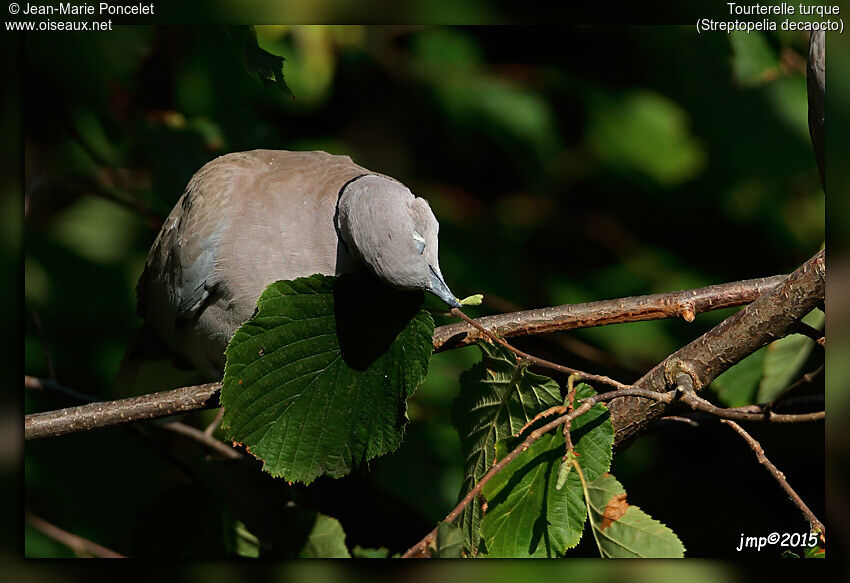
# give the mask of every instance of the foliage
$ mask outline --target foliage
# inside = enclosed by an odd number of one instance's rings
[[[570,472],[559,489],[558,482],[563,481],[561,470],[567,451],[564,437],[560,427],[553,430],[536,442],[516,461],[487,483],[483,491],[489,505],[481,529],[489,557],[558,557],[578,543],[584,528],[587,511],[578,472]],[[572,422],[570,430],[576,461],[592,479],[608,471],[611,463],[614,432],[605,405],[598,404]],[[518,444],[519,438],[501,440],[496,456],[501,458]],[[580,400],[595,393],[587,384],[577,385],[575,399]]]
[[[65,33],[24,39],[22,80],[27,161],[24,275],[27,316],[24,343],[26,374],[48,378],[51,364],[60,383],[105,399],[127,396],[112,383],[125,348],[139,324],[132,292],[159,224],[199,166],[222,153],[258,148],[321,149],[350,156],[367,168],[397,177],[429,201],[440,221],[441,268],[455,293],[487,292],[482,306],[465,308],[471,315],[672,290],[790,271],[824,240],[824,201],[807,136],[804,72],[795,65],[807,52],[805,33],[704,35],[695,43],[691,27],[398,27],[257,26],[255,60],[221,27],[133,27],[101,35]],[[360,465],[343,478],[318,477],[307,487],[278,480],[265,491],[251,481],[224,492],[229,472],[199,480],[213,464],[200,446],[145,426],[158,448],[122,428],[27,444],[25,456],[26,508],[60,526],[128,555],[201,557],[299,555],[314,523],[283,512],[289,503],[323,516],[322,525],[355,556],[395,556],[435,526],[497,456],[495,436],[508,439],[540,406],[563,403],[559,388],[552,382],[533,406],[513,399],[482,446],[472,439],[472,423],[459,435],[450,422],[470,388],[457,377],[480,357],[478,348],[434,354],[425,381],[408,401],[404,440],[392,432],[380,457],[333,462],[340,472]],[[701,432],[645,437],[616,455],[610,467],[634,500],[673,527],[694,556],[740,556],[718,540],[737,540],[742,525],[729,517],[746,516],[748,530],[798,530],[784,495],[762,481],[764,472],[732,439],[722,447]],[[695,322],[661,321],[577,331],[559,339],[527,339],[527,350],[556,361],[627,381],[717,323],[730,312],[700,315]],[[822,428],[802,426],[768,438],[778,466],[796,476],[823,476]],[[764,398],[765,350],[729,371],[750,365],[752,376],[738,392],[719,379],[719,401],[742,406]],[[820,351],[798,349],[785,372],[771,372],[777,387],[815,368]],[[69,550],[27,526],[26,554],[35,557],[69,556]],[[54,395],[28,393],[24,405],[28,413],[70,405]],[[592,537],[584,536],[569,556],[599,556]],[[277,544],[278,527],[300,525],[298,541]],[[823,489],[814,486],[805,499],[821,516]],[[215,415],[205,411],[185,420],[203,428]],[[459,522],[467,546],[473,522],[466,513]],[[716,481],[719,466],[735,467],[730,480]],[[400,397],[384,401],[385,411],[399,412]],[[3,214],[11,222],[22,213],[11,205]],[[667,509],[688,508],[687,516],[660,514]],[[79,505],[79,491],[100,503]],[[564,490],[577,479],[571,469]]]
[[[461,447],[464,457],[464,479],[460,493],[460,498],[470,491],[497,460],[496,446],[498,441],[516,434],[539,413],[548,408],[560,404],[562,400],[559,387],[552,379],[531,372],[524,366],[518,366],[512,354],[502,346],[479,342],[484,358],[460,377],[460,392],[453,408],[453,420],[461,440]],[[480,500],[473,500],[459,520],[464,532],[465,545],[469,553],[476,554],[480,536],[481,504]]]
[[[433,321],[427,312],[418,310],[422,293],[399,293],[370,278],[315,276],[271,284],[259,298],[257,313],[237,330],[228,346],[221,402],[225,412],[221,422],[228,439],[244,444],[249,452],[263,460],[265,470],[288,481],[311,482],[322,473],[336,478],[347,474],[357,465],[399,447],[407,420],[407,401],[426,376],[432,348]]]
[[[680,558],[684,556],[684,547],[676,535],[667,527],[653,519],[639,508],[626,502],[626,494],[621,484],[611,474],[604,474],[589,484],[583,482],[588,505],[590,526],[602,556],[610,558]]]

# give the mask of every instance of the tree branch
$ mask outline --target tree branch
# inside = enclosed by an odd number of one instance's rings
[[[219,410],[215,420],[207,429],[203,431],[184,423],[176,421],[162,424],[158,427],[196,441],[230,459],[239,459],[243,457],[241,453],[228,444],[213,437],[213,431],[220,420],[223,410]],[[25,376],[25,388],[35,390],[48,390],[73,400],[88,403],[96,403],[100,401],[89,395],[70,389],[51,380]]]
[[[743,414],[749,421],[796,422],[818,420],[823,418],[823,411],[819,412],[820,418],[810,418],[808,414],[768,415],[764,413],[746,413],[733,409],[719,408],[699,398],[689,400],[688,395],[696,396],[691,377],[683,372],[678,374],[676,390],[662,392],[639,388],[627,388],[594,395],[582,400],[579,406],[571,411],[565,412],[565,406],[556,406],[540,413],[530,422],[523,426],[515,436],[520,436],[533,423],[552,414],[561,415],[554,420],[530,432],[526,438],[510,452],[496,462],[443,520],[443,522],[453,522],[473,499],[480,495],[485,485],[523,452],[527,451],[533,443],[551,430],[561,426],[568,427],[571,421],[585,413],[596,404],[606,402],[610,404],[624,398],[645,400],[649,402],[670,405],[679,398],[692,409],[724,422],[735,423],[729,419],[740,419]],[[411,558],[425,555],[429,544],[436,537],[436,527],[403,554],[401,558]],[[681,416],[663,418],[693,426],[700,426],[698,421]],[[806,507],[800,499],[801,508]]]
[[[752,301],[765,291],[775,291],[779,283],[786,280],[784,275],[710,286],[684,291],[522,311],[476,319],[477,323],[493,333],[505,336],[532,334],[629,322],[676,317],[688,318],[698,313],[741,305]],[[102,402],[54,411],[27,415],[25,423],[25,439],[55,436],[125,423],[154,419],[201,409],[217,407],[221,381],[108,402]],[[482,332],[466,322],[439,327],[434,331],[435,352],[466,345],[481,337]],[[623,417],[628,421],[634,417]]]
[[[694,388],[692,376],[680,371],[676,377],[677,388],[682,392],[681,401],[696,411],[700,411],[719,418],[742,421],[765,421],[777,423],[791,423],[824,420],[826,415],[824,410],[810,413],[794,414],[776,414],[770,406],[761,407],[756,405],[753,410],[748,407],[731,409],[718,407],[698,396]]]
[[[219,407],[218,396],[222,382],[215,382],[144,395],[120,400],[99,402],[53,411],[28,415],[25,419],[25,439],[34,439],[61,435],[98,428],[104,428],[137,421],[149,420],[202,409]]]
[[[621,389],[625,389],[629,386],[605,376],[587,373],[570,367],[563,366],[527,353],[516,348],[511,345],[506,341],[481,325],[465,314],[458,308],[452,308],[450,312],[453,315],[465,321],[485,336],[488,340],[493,341],[501,345],[513,353],[518,361],[524,360],[529,363],[554,370],[565,374],[578,376],[580,379],[609,385]]]
[[[785,280],[786,276],[774,276],[715,285],[683,291],[534,309],[477,318],[476,322],[488,330],[503,337],[527,335],[632,322],[673,318],[682,318],[690,322],[700,313],[747,304]],[[433,342],[436,352],[467,345],[482,337],[482,333],[468,324],[462,322],[439,327],[435,330]]]
[[[727,369],[753,352],[793,330],[802,317],[823,303],[825,282],[825,252],[821,250],[796,270],[743,309],[726,319],[714,328],[668,357],[635,383],[634,387],[663,392],[676,387],[676,375],[683,372],[692,377],[694,389],[699,391]],[[626,398],[611,401],[609,407],[616,434],[615,447],[620,447],[641,433],[650,422],[665,413],[667,407],[664,403]]]

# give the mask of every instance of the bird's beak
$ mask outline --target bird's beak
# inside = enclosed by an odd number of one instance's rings
[[[446,284],[442,275],[438,267],[430,266],[429,265],[431,273],[431,285],[428,291],[433,293],[451,307],[462,307],[459,301],[454,295]]]

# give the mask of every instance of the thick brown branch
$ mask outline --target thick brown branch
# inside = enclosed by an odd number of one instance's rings
[[[676,386],[676,374],[683,372],[690,376],[697,391],[706,386],[720,374],[756,350],[792,331],[803,316],[823,303],[825,282],[825,254],[822,250],[787,277],[778,285],[774,286],[742,310],[731,316],[703,335],[665,359],[633,385],[638,388],[660,391],[670,390]],[[664,414],[667,407],[662,403],[626,398],[613,400],[609,406],[616,433],[616,442],[618,446],[637,436],[651,421]]]
[[[621,323],[672,318],[682,318],[688,321],[693,320],[696,314],[719,309],[740,306],[751,302],[783,281],[786,276],[774,276],[716,285],[683,291],[534,309],[478,318],[476,322],[490,331],[504,337],[528,335]],[[482,337],[482,333],[467,323],[462,322],[439,327],[435,330],[433,342],[436,352],[470,344]]]

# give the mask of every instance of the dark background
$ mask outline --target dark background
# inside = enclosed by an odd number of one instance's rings
[[[194,171],[218,154],[255,148],[318,149],[348,155],[367,168],[394,176],[429,200],[441,224],[441,265],[448,282],[459,297],[483,291],[487,303],[476,314],[668,291],[787,272],[812,255],[824,240],[824,201],[806,127],[805,34],[697,35],[692,27],[259,27],[260,46],[287,59],[283,71],[293,97],[273,91],[247,72],[224,27],[124,27],[111,33],[28,37],[24,50],[23,100],[26,166],[25,265],[25,373],[48,377],[47,356],[31,314],[37,314],[59,383],[103,399],[125,396],[110,383],[138,321],[133,290],[156,230]],[[25,509],[69,530],[128,555],[207,557],[225,554],[220,510],[246,493],[226,494],[235,472],[202,461],[203,451],[182,440],[155,434],[156,447],[124,428],[27,443]],[[722,428],[646,436],[614,459],[612,471],[625,485],[631,501],[675,530],[692,556],[735,557],[739,536],[805,531],[807,524],[737,436]],[[435,355],[428,380],[410,403],[411,424],[403,447],[343,481],[320,480],[310,492],[318,509],[342,520],[349,544],[403,550],[423,536],[455,503],[461,475],[460,447],[449,416],[459,373],[479,358],[475,348]],[[694,323],[662,321],[604,327],[519,343],[521,347],[564,364],[630,381],[732,312],[701,314]],[[824,509],[822,424],[753,428],[768,454],[819,518]],[[27,556],[72,556],[72,552],[28,527]],[[256,506],[282,505],[288,495],[280,484],[258,477]],[[55,396],[27,394],[27,413],[69,405]],[[577,554],[595,556],[591,538],[584,539]],[[162,449],[182,458],[183,469],[165,458]],[[187,419],[202,426],[210,412]]]

